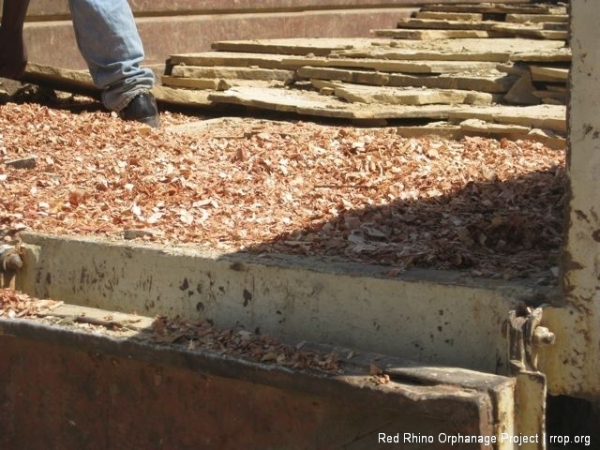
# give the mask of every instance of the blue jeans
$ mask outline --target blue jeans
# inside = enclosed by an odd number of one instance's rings
[[[137,94],[152,89],[155,79],[154,74],[151,69],[141,67],[140,64],[144,57],[143,45],[135,23],[133,14],[127,0],[69,0],[69,4],[78,47],[87,64],[95,85],[103,90],[102,101],[107,108],[114,111],[121,111]]]

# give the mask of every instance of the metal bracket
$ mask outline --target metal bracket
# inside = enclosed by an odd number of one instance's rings
[[[21,255],[21,249],[18,243],[16,245],[4,244],[0,244],[0,287],[7,288],[14,288],[16,272],[23,267],[23,261]]]
[[[533,309],[521,302],[517,308],[509,312],[509,318],[506,331],[508,342],[509,375],[516,376],[524,371],[529,371],[538,372],[537,357],[537,347],[551,345],[555,343],[555,335],[545,327],[541,326],[544,305]]]
[[[515,399],[515,422],[518,426],[518,431],[524,435],[538,437],[535,443],[523,444],[522,449],[541,450],[546,449],[545,433],[547,384],[545,375],[539,371],[537,361],[537,347],[551,345],[555,343],[555,335],[548,328],[540,326],[542,319],[544,305],[533,309],[522,302],[513,310],[509,311],[509,317],[505,325],[505,333],[508,343],[509,374],[516,378]]]
[[[2,244],[0,247],[0,270],[3,272],[13,272],[18,270],[23,267],[23,263],[20,253],[20,249],[16,246],[6,244]]]

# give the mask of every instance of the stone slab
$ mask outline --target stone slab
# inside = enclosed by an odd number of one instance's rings
[[[32,63],[28,63],[21,81],[46,86],[52,89],[84,95],[99,99],[101,95],[100,90],[95,87],[90,75],[87,71],[81,71],[65,69],[49,66],[45,66]]]
[[[570,70],[565,68],[558,68],[532,65],[530,68],[531,74],[534,81],[545,81],[564,82],[568,82]]]
[[[432,5],[424,5],[421,9],[425,11],[450,12],[462,12],[467,13],[478,12],[482,13],[511,14],[557,14],[562,15],[567,14],[567,8],[564,6],[556,6],[549,4],[524,4],[524,2],[477,2],[473,4],[469,4],[469,2],[461,1],[460,4],[444,4],[439,2]],[[514,5],[509,3],[518,3]]]
[[[284,64],[297,67],[310,66],[337,68],[370,69],[385,72],[394,72],[416,74],[436,74],[481,71],[491,71],[496,67],[496,63],[492,62],[466,61],[395,61],[378,59],[362,58],[330,58],[308,57],[284,58]]]
[[[500,93],[507,92],[512,86],[516,80],[515,76],[507,75],[493,70],[485,72],[462,72],[450,74],[442,74],[435,76],[422,75],[418,76],[398,74],[389,74],[389,85],[394,86],[421,86],[430,88],[472,90],[476,91],[494,93]]]
[[[429,30],[407,29],[396,28],[394,29],[377,29],[370,31],[374,36],[382,38],[386,37],[395,39],[418,40],[458,39],[467,38],[492,38],[503,37],[507,35],[500,32],[483,30]]]
[[[241,67],[257,67],[271,69],[290,69],[282,64],[286,55],[277,54],[236,52],[214,51],[209,52],[185,53],[174,54],[170,56],[169,61],[170,65],[203,66],[218,66]]]
[[[492,94],[461,90],[441,89],[406,88],[383,86],[372,86],[314,80],[312,83],[315,88],[320,89],[327,87],[333,89],[333,95],[348,102],[354,103],[400,105],[421,105],[444,104],[450,105],[459,104],[466,104],[487,105],[500,100],[501,97]]]
[[[477,21],[483,20],[483,13],[466,13],[444,12],[424,11],[420,11],[415,14],[415,18],[422,19],[450,20]]]
[[[534,24],[510,23],[494,21],[483,21],[475,22],[426,19],[405,18],[400,20],[397,24],[398,28],[428,29],[449,30],[480,30],[493,32],[494,31],[519,37],[555,40],[568,40],[568,30],[545,29],[544,24]]]
[[[398,28],[429,29],[452,30],[474,30],[495,31],[497,25],[503,24],[503,22],[489,21],[473,21],[471,22],[454,20],[454,21],[447,20],[427,19],[406,18],[404,19],[400,19],[397,23]]]
[[[533,90],[532,95],[540,99],[544,100],[551,99],[560,104],[567,105],[569,98],[569,94],[564,92],[558,92],[550,90]]]
[[[553,149],[562,150],[566,149],[566,138],[557,136],[553,133],[549,133],[543,130],[530,128],[530,127],[511,124],[503,124],[488,122],[477,119],[468,119],[461,122],[458,127],[464,134],[473,135],[492,136],[498,138],[505,138],[513,140],[530,140],[540,142]]]
[[[572,50],[568,47],[556,48],[558,49],[531,51],[527,49],[515,51],[515,52],[511,54],[511,60],[515,62],[550,62],[554,63],[563,62],[571,62],[572,58]],[[561,42],[559,41],[545,41],[548,42]]]
[[[92,98],[100,99],[101,95],[101,91],[95,87],[89,73],[80,71],[40,65],[29,63],[22,81],[48,87],[52,89],[88,96]],[[158,102],[169,104],[199,107],[206,107],[211,105],[207,98],[207,94],[199,91],[176,89],[158,85],[153,88],[153,92]]]
[[[183,78],[168,76],[161,76],[162,85],[164,86],[176,89],[212,90],[215,91],[224,91],[233,87],[240,86],[282,87],[286,84],[280,81],[258,80],[250,80],[226,78]]]
[[[548,14],[507,14],[505,18],[506,22],[523,23],[546,23],[550,22],[565,23],[565,24],[569,22],[569,14],[558,14],[554,15]]]
[[[340,69],[324,67],[318,67],[304,66],[297,69],[297,76],[302,79],[336,80],[360,84],[365,84],[379,86],[389,85],[390,79],[390,74],[380,72],[363,70]]]
[[[295,74],[293,71],[274,69],[251,68],[237,67],[221,67],[217,66],[211,67],[204,67],[179,65],[172,68],[172,77],[198,78],[237,79],[271,81],[290,82],[295,79]]]
[[[540,99],[533,95],[534,88],[531,76],[529,73],[524,73],[506,94],[504,97],[504,101],[509,104],[526,105],[535,105],[540,103]]]
[[[489,122],[495,122],[505,124],[521,125],[526,127],[548,129],[566,135],[567,130],[566,121],[566,107],[561,105],[512,106],[500,105],[491,106],[471,107],[467,110],[463,110],[451,112],[449,117],[454,120],[479,119]]]
[[[513,53],[519,52],[524,56],[542,52],[549,58],[556,52],[557,58],[571,57],[564,52],[564,42],[514,38],[508,39],[491,39],[450,39],[431,42],[404,43],[400,42],[392,42],[388,45],[373,46],[365,48],[358,48],[339,50],[333,50],[332,56],[363,58],[376,58],[394,60],[435,60],[458,61],[484,61],[503,62],[508,61]]]
[[[221,79],[215,78],[184,78],[165,75],[161,77],[161,85],[176,88],[208,90],[225,90]]]
[[[302,55],[325,56],[329,55],[332,51],[337,50],[360,48],[370,48],[374,45],[384,45],[389,43],[389,39],[365,38],[314,38],[310,39],[302,38],[289,38],[287,39],[260,39],[216,41],[211,46],[213,50],[229,52],[270,53],[288,55]]]
[[[236,87],[224,92],[209,93],[208,99],[213,102],[231,104],[269,110],[301,114],[311,116],[361,120],[384,119],[412,119],[416,118],[439,119],[446,119],[454,112],[462,111],[466,113],[468,107],[461,105],[435,105],[413,106],[391,105],[369,105],[348,103],[335,98],[321,95],[315,92],[288,89],[266,88],[246,88]]]
[[[514,63],[504,64],[499,64],[495,67],[498,71],[506,73],[510,75],[521,77],[525,74],[529,73],[529,65],[518,62]]]
[[[501,23],[494,26],[493,30],[505,33],[508,33],[518,37],[523,37],[543,39],[551,40],[564,41],[569,38],[569,31],[565,30],[549,30],[543,29],[534,25]]]

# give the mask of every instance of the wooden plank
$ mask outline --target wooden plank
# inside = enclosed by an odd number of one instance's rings
[[[235,79],[274,81],[279,81],[285,83],[291,83],[295,78],[295,72],[290,70],[269,69],[255,68],[231,67],[209,67],[187,66],[178,65],[172,68],[172,77],[199,78]]]
[[[300,67],[305,66],[314,66],[318,67],[370,69],[385,72],[407,73],[418,74],[433,74],[484,71],[491,71],[496,67],[496,63],[492,62],[466,61],[389,61],[377,59],[361,59],[339,58],[300,57],[294,58],[284,58],[284,63],[290,66]]]
[[[469,109],[452,112],[449,117],[454,120],[477,119],[506,124],[513,124],[531,127],[546,129],[561,133],[565,135],[567,130],[566,117],[566,107],[559,105],[514,106],[498,105],[492,106],[469,107]]]
[[[473,107],[461,105],[427,105],[419,106],[354,104],[341,101],[333,97],[327,97],[315,92],[291,89],[269,88],[233,88],[227,91],[211,93],[207,96],[210,100],[216,103],[232,104],[261,109],[294,113],[310,116],[338,118],[356,120],[395,119],[414,119],[418,118],[433,119],[447,119],[451,114],[460,111],[465,111]]]
[[[298,69],[297,74],[299,78],[330,80],[336,80],[359,84],[363,84],[383,86],[387,85],[401,87],[420,87],[444,89],[451,89],[472,90],[493,93],[506,93],[518,78],[494,70],[486,73],[467,73],[445,74],[430,76],[407,75],[392,73],[386,73],[370,71],[321,67],[314,67],[306,66]]]
[[[313,80],[312,83],[315,88],[320,89],[327,87],[332,89],[335,96],[343,100],[354,103],[403,105],[460,104],[487,105],[499,101],[501,97],[493,94],[462,90],[442,89],[405,88],[386,86],[373,86],[318,80]]]
[[[304,55],[327,56],[334,50],[371,47],[373,45],[383,45],[389,43],[388,39],[366,38],[314,38],[310,39],[302,38],[292,38],[288,39],[270,39],[217,41],[212,44],[212,50],[230,52],[271,53],[289,55]]]
[[[419,40],[461,39],[464,38],[497,38],[507,36],[501,32],[482,30],[431,30],[403,29],[397,28],[395,29],[379,29],[371,30],[372,34],[377,37],[383,38]]]

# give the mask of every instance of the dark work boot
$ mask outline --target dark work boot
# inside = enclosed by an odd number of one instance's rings
[[[156,101],[153,95],[149,92],[142,92],[133,98],[125,108],[119,112],[119,117],[124,120],[129,121],[137,121],[148,125],[154,128],[158,128],[160,124],[159,116]]]

